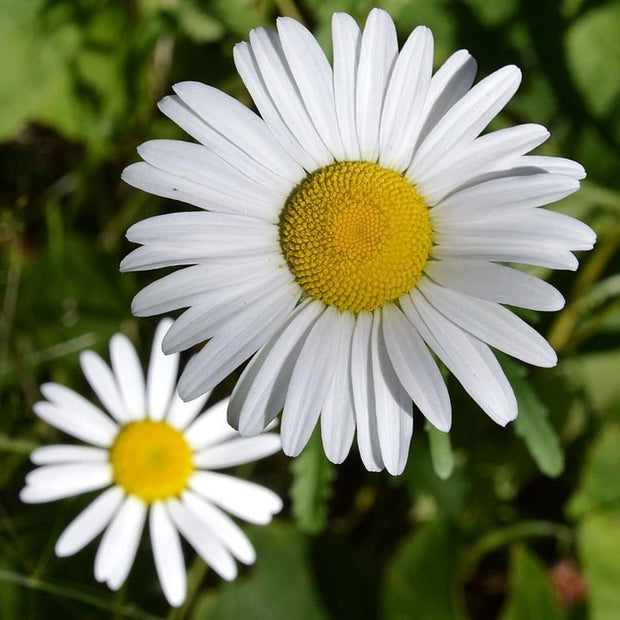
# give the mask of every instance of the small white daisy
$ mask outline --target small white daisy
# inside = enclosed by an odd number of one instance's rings
[[[159,324],[153,345],[146,383],[135,349],[126,337],[117,333],[110,341],[111,370],[95,352],[85,351],[80,359],[85,376],[110,416],[75,392],[54,382],[42,385],[41,390],[47,400],[34,404],[35,413],[43,420],[91,446],[55,445],[36,448],[30,458],[39,467],[28,474],[19,498],[28,503],[46,502],[106,488],[64,531],[54,547],[58,557],[73,555],[105,530],[96,555],[94,571],[96,579],[115,590],[122,585],[131,569],[147,515],[156,569],[167,601],[174,606],[182,604],[186,595],[186,574],[179,533],[183,535],[200,555],[223,579],[233,580],[238,572],[233,557],[248,565],[255,561],[255,551],[245,534],[221,509],[249,522],[266,525],[283,506],[279,496],[262,486],[209,470],[225,468],[260,459],[281,450],[280,438],[275,432],[244,439],[226,423],[227,399],[199,414],[209,394],[185,403],[175,393],[178,355],[163,356],[160,343],[171,322],[166,319]]]
[[[257,434],[283,409],[281,431],[284,452],[299,455],[320,417],[324,451],[335,464],[346,458],[356,430],[360,454],[367,469],[403,472],[413,430],[412,402],[442,432],[451,428],[451,409],[447,389],[431,351],[441,360],[489,416],[503,426],[517,416],[517,402],[490,346],[538,366],[554,366],[557,355],[539,334],[501,304],[546,311],[562,308],[563,296],[546,282],[500,263],[520,263],[560,269],[577,269],[573,251],[593,248],[594,231],[576,219],[538,207],[561,199],[577,190],[585,172],[580,164],[560,158],[525,155],[550,136],[544,126],[528,124],[479,135],[517,90],[522,75],[516,66],[505,66],[472,87],[477,64],[466,50],[455,53],[432,75],[433,43],[429,28],[417,27],[399,52],[395,26],[386,12],[373,8],[362,32],[349,14],[333,15],[333,66],[309,31],[291,18],[279,18],[277,32],[260,27],[234,49],[235,64],[262,117],[220,91],[195,82],[179,83],[159,108],[201,144],[164,140],[146,142],[138,150],[144,161],[127,167],[122,178],[136,187],[204,209],[155,217],[132,226],[126,236],[142,246],[124,258],[123,271],[190,265],[146,287],[134,298],[133,313],[146,316],[187,307],[164,338],[164,351],[177,352],[210,340],[187,365],[178,387],[183,398],[195,398],[253,355],[232,393],[228,421],[245,435]]]

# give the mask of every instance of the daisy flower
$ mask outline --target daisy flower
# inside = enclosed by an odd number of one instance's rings
[[[503,426],[517,416],[516,398],[490,347],[534,365],[551,367],[557,356],[542,337],[502,304],[543,311],[558,310],[564,302],[560,293],[544,281],[501,263],[520,263],[558,269],[577,269],[574,251],[591,249],[596,237],[588,226],[566,215],[539,208],[575,192],[586,173],[578,163],[561,158],[525,155],[550,136],[544,126],[527,124],[479,135],[516,92],[522,75],[516,66],[505,66],[473,86],[476,63],[466,50],[457,51],[433,74],[433,40],[428,27],[415,28],[399,52],[395,26],[386,11],[372,9],[362,32],[349,14],[332,16],[333,65],[308,30],[291,18],[279,18],[276,31],[259,27],[233,49],[237,68],[261,116],[216,89],[194,82],[178,83],[159,108],[199,143],[155,139],[137,149],[144,161],[128,166],[122,178],[137,188],[203,209],[149,218],[129,228],[128,239],[142,245],[123,259],[123,271],[187,266],[147,286],[133,299],[133,313],[146,316],[188,307],[164,337],[164,352],[176,352],[209,340],[189,362],[178,384],[181,397],[191,399],[211,388],[250,357],[232,395],[227,418],[245,436],[260,432],[282,409],[281,436],[285,453],[299,455],[319,419],[326,456],[337,464],[347,456],[356,431],[360,455],[367,469],[403,472],[413,431],[413,404],[442,432],[451,426],[450,397],[434,356],[438,357],[490,417]]]
[[[39,467],[28,474],[20,498],[27,503],[46,502],[106,488],[62,533],[54,548],[59,557],[75,554],[104,531],[95,559],[94,577],[116,591],[123,583],[131,568],[147,517],[155,564],[163,591],[170,605],[182,605],[186,595],[186,575],[179,533],[183,535],[209,566],[224,579],[233,580],[237,574],[235,559],[249,565],[255,561],[255,550],[244,533],[221,509],[252,523],[266,524],[283,507],[279,496],[262,486],[209,470],[225,468],[262,458],[281,450],[279,435],[270,433],[244,439],[226,423],[226,399],[201,413],[209,393],[189,402],[183,402],[175,391],[178,355],[163,356],[160,343],[171,322],[164,319],[156,330],[146,383],[137,354],[128,338],[118,333],[110,341],[111,370],[95,352],[85,351],[80,359],[85,376],[110,416],[75,392],[59,384],[47,383],[40,388],[46,400],[33,405],[38,418],[91,445],[50,445],[34,450],[30,459]]]

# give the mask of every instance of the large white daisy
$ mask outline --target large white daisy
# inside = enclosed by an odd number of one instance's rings
[[[171,322],[167,320],[160,322],[155,337],[146,382],[135,350],[127,338],[117,333],[110,342],[111,370],[95,352],[83,352],[80,361],[86,377],[109,415],[72,390],[55,383],[44,384],[40,389],[47,400],[34,404],[37,416],[59,429],[91,445],[50,445],[34,450],[30,459],[40,467],[29,473],[20,496],[23,501],[36,504],[107,488],[68,525],[54,547],[58,556],[68,556],[82,549],[105,529],[95,560],[95,578],[118,590],[131,569],[147,516],[156,569],[166,598],[171,605],[180,605],[186,597],[186,575],[179,533],[184,536],[208,565],[223,578],[231,581],[238,574],[234,558],[248,565],[255,561],[255,550],[244,533],[222,510],[252,523],[266,524],[283,507],[279,496],[262,486],[209,470],[225,468],[262,458],[281,450],[279,435],[269,432],[253,438],[243,438],[226,423],[227,399],[200,413],[209,393],[187,403],[175,393],[178,355],[163,356],[160,343]]]
[[[508,262],[575,270],[578,262],[571,251],[591,249],[596,237],[588,226],[562,214],[538,208],[575,192],[585,172],[578,163],[560,158],[524,155],[547,139],[548,131],[532,123],[479,135],[515,92],[522,76],[516,66],[505,66],[472,87],[477,64],[466,50],[455,53],[432,75],[433,43],[429,28],[416,28],[399,51],[395,26],[386,12],[373,9],[362,33],[349,14],[333,15],[333,67],[310,32],[291,18],[278,19],[277,32],[260,27],[234,49],[235,64],[262,117],[214,88],[194,82],[181,83],[160,104],[161,110],[200,143],[160,140],[144,143],[138,150],[144,161],[127,167],[122,178],[136,187],[204,209],[154,217],[130,227],[128,239],[141,245],[121,263],[124,271],[190,265],[147,286],[134,298],[133,313],[145,316],[187,307],[164,338],[164,350],[170,354],[209,340],[188,364],[178,386],[182,398],[193,398],[211,388],[250,357],[229,405],[229,422],[245,435],[257,434],[282,410],[282,449],[293,457],[301,452],[320,416],[325,453],[336,464],[346,457],[355,433],[365,467],[399,474],[405,466],[413,429],[412,403],[442,432],[451,428],[450,396],[433,355],[439,358],[491,418],[503,426],[518,415],[515,396],[490,347],[537,366],[554,366],[557,357],[545,339],[501,304],[548,311],[563,307],[561,294],[542,280],[500,263]]]

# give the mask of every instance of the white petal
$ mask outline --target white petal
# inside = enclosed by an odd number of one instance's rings
[[[378,309],[373,315],[373,325],[371,335],[371,358],[374,388],[377,431],[382,458],[387,471],[393,475],[400,475],[406,466],[413,429],[413,421],[412,402],[396,375],[387,354],[381,323],[381,313]]]
[[[139,146],[138,151],[142,158],[154,168],[203,187],[214,196],[222,197],[223,204],[230,202],[234,204],[248,204],[247,215],[275,222],[281,204],[286,200],[287,194],[295,185],[289,184],[285,190],[277,188],[268,188],[252,180],[201,145],[174,140],[151,140]]]
[[[521,79],[521,72],[517,67],[511,65],[498,70],[480,82],[451,107],[423,141],[416,153],[410,168],[411,178],[422,178],[453,149],[474,139],[488,124],[504,106],[516,91]]]
[[[189,481],[189,487],[202,496],[234,515],[249,522],[259,524],[265,524],[270,522],[273,515],[281,511],[283,504],[279,496],[269,489],[250,482],[219,473],[209,472],[195,472]]]
[[[353,394],[357,427],[357,438],[360,455],[365,467],[370,471],[379,471],[384,468],[377,434],[375,408],[374,389],[372,377],[372,370],[370,344],[372,321],[372,315],[365,312],[357,315],[355,327],[353,333],[351,355],[351,382]]]
[[[246,564],[252,564],[256,558],[256,553],[250,541],[240,528],[224,513],[210,503],[191,492],[186,491],[182,495],[182,501],[187,507],[202,523],[204,528],[210,531],[237,559]]]
[[[165,505],[159,501],[153,503],[150,508],[149,515],[150,536],[153,550],[154,561],[163,592],[169,604],[176,607],[180,606],[185,599],[187,590],[185,566],[179,535],[169,516]]]
[[[146,412],[146,389],[144,376],[141,364],[133,344],[123,334],[117,333],[110,339],[110,355],[113,369],[128,416],[133,420],[144,419]]]
[[[416,286],[437,310],[451,321],[482,341],[512,356],[538,366],[551,367],[557,364],[557,356],[546,340],[526,323],[510,311],[496,303],[471,297],[436,284],[427,278],[421,277]]]
[[[128,416],[112,371],[99,355],[91,351],[85,351],[80,354],[80,362],[83,373],[99,399],[106,409],[117,421],[122,422],[128,421]]]
[[[41,386],[41,392],[50,402],[36,402],[33,408],[37,416],[57,428],[79,439],[105,448],[111,444],[118,431],[117,425],[97,407],[72,390],[59,384],[47,383]]]
[[[342,160],[346,157],[340,137],[335,109],[333,79],[332,69],[322,49],[312,34],[295,19],[280,16],[277,21],[279,37],[288,66],[292,74],[309,116],[322,140],[329,149],[335,159]]]
[[[261,75],[257,60],[252,49],[248,43],[242,42],[235,46],[233,52],[236,68],[262,117],[278,142],[295,161],[308,171],[313,170],[320,166],[304,148],[297,139],[280,115],[280,112],[271,97]]]
[[[225,398],[214,405],[196,419],[187,429],[184,434],[186,440],[194,451],[218,444],[231,439],[239,434],[226,422],[226,412],[228,407],[229,399]]]
[[[376,162],[379,154],[379,133],[382,109],[386,90],[391,71],[398,53],[398,44],[395,26],[389,15],[384,11],[375,8],[369,13],[361,39],[356,89],[356,122],[361,158],[371,162]]]
[[[234,98],[213,87],[196,82],[185,82],[174,85],[174,90],[179,96],[193,111],[204,119],[229,141],[251,157],[260,165],[268,169],[275,184],[283,188],[290,184],[295,185],[305,176],[305,172],[287,153],[274,138],[264,121],[253,112]],[[287,180],[288,184],[281,183],[277,177],[282,177]],[[229,163],[236,167],[237,157]]]
[[[167,423],[181,431],[185,429],[203,409],[212,391],[210,390],[193,400],[187,401],[183,401],[179,396],[177,391],[173,394],[166,418]]]
[[[559,157],[539,156],[524,156],[519,159],[519,163],[524,166],[530,166],[542,169],[550,173],[565,175],[570,176],[578,180],[585,178],[586,172],[582,165],[577,162],[564,158]]]
[[[167,353],[185,350],[214,336],[239,313],[244,312],[247,307],[259,303],[264,299],[268,299],[292,283],[293,279],[288,271],[273,271],[259,279],[244,285],[232,285],[226,288],[206,294],[176,320],[163,341],[163,350]]]
[[[268,28],[256,28],[250,32],[250,44],[264,84],[274,104],[282,119],[296,139],[319,166],[326,166],[333,162],[333,157],[317,132],[307,112],[302,98],[292,76],[285,57],[280,40],[277,34]],[[269,119],[265,118],[266,123],[270,125]]]
[[[233,558],[207,525],[182,502],[171,499],[168,503],[168,509],[176,527],[208,565],[222,578],[231,581],[237,576],[237,569]]]
[[[355,324],[354,314],[348,313],[341,313],[340,330],[340,341],[337,348],[334,376],[321,413],[321,429],[322,441],[327,458],[337,464],[343,462],[349,452],[355,432],[355,418],[353,404],[353,394],[351,384],[351,347],[353,331]]]
[[[422,128],[418,137],[417,144],[421,143],[451,107],[468,92],[472,85],[476,74],[476,60],[465,50],[459,50],[450,56],[446,61],[437,71],[431,80],[422,114]]]
[[[457,260],[437,261],[428,261],[425,267],[425,273],[441,285],[471,296],[495,302],[541,311],[555,311],[564,307],[564,299],[557,289],[541,279],[509,267],[479,260],[461,259]]]
[[[299,294],[297,285],[292,284],[270,297],[258,301],[232,317],[230,322],[220,330],[186,366],[179,383],[179,393],[183,399],[189,400],[214,387],[239,365],[259,349],[275,332],[283,324],[295,305]]]
[[[281,435],[283,451],[290,456],[297,456],[305,446],[316,424],[333,379],[336,360],[331,349],[332,343],[338,346],[343,333],[340,327],[340,313],[334,306],[328,306],[312,327],[296,360],[285,401],[281,425]]]
[[[343,13],[334,13],[332,20],[333,57],[333,84],[336,113],[341,137],[347,160],[358,160],[360,156],[355,117],[356,103],[356,81],[361,35],[358,25],[350,15]]]
[[[431,31],[421,25],[412,32],[397,58],[388,85],[382,112],[380,132],[380,149],[379,162],[381,166],[400,171],[405,170],[411,162],[414,149],[421,126],[423,108],[431,78],[433,57],[433,40]]]
[[[451,424],[451,407],[448,391],[444,380],[435,362],[423,341],[408,320],[394,304],[388,304],[382,308],[383,319],[382,324],[387,351],[396,375],[411,398],[426,418],[438,429],[445,432],[449,431]]]
[[[132,314],[139,316],[151,316],[190,306],[202,299],[205,293],[233,286],[240,286],[257,279],[261,280],[275,270],[281,271],[287,264],[280,253],[251,258],[245,263],[233,263],[229,264],[217,263],[199,264],[176,271],[148,285],[135,296],[132,302]]]
[[[31,453],[30,458],[33,463],[37,465],[56,464],[62,463],[107,462],[109,454],[107,450],[88,446],[64,445],[50,445],[40,447],[36,449]]]
[[[145,162],[138,162],[124,169],[121,176],[123,180],[132,186],[158,196],[183,202],[207,210],[244,216],[266,221],[274,221],[277,217],[274,207],[256,204],[251,200],[212,188],[206,187],[196,182],[160,169]]]
[[[164,319],[158,324],[153,341],[147,376],[147,408],[148,416],[154,420],[163,420],[166,414],[170,400],[176,386],[179,356],[174,354],[164,355],[162,348],[162,342],[165,334],[172,324],[172,320]]]
[[[114,486],[102,493],[67,526],[59,538],[55,546],[56,556],[63,557],[71,555],[79,551],[94,539],[108,524],[118,509],[124,497],[124,493],[121,488]]]
[[[480,183],[456,192],[443,200],[432,209],[433,221],[437,226],[454,222],[458,227],[463,221],[490,217],[503,217],[517,210],[527,210],[554,202],[567,196],[579,189],[579,182],[568,176],[544,173],[525,176],[505,177]]]
[[[112,473],[110,463],[77,463],[50,465],[40,467],[28,473],[26,477],[26,487],[20,492],[20,499],[26,503],[41,503],[73,496],[105,487],[112,483]]]
[[[299,305],[273,337],[257,353],[244,370],[233,391],[228,414],[229,422],[244,435],[254,435],[262,431],[283,407],[295,362],[312,326],[324,308],[323,303],[316,301],[306,301]]]
[[[281,448],[281,442],[278,435],[268,433],[255,437],[239,437],[222,444],[204,449],[195,454],[193,460],[196,467],[208,469],[218,469],[232,467],[264,458],[278,452]]]
[[[499,424],[504,425],[515,418],[517,414],[517,404],[511,389],[501,368],[487,346],[480,342],[446,319],[428,303],[421,293],[414,290],[410,296],[402,296],[400,301],[403,311],[427,344],[444,363],[470,395],[491,418]]]
[[[500,163],[514,161],[520,156],[544,142],[549,136],[549,132],[542,126],[534,124],[526,124],[496,131],[477,138],[469,147],[462,149],[455,149],[454,153],[449,155],[424,178],[412,179],[417,189],[421,192],[429,206],[435,205],[452,191],[466,184],[470,184],[471,180],[490,169],[494,168]]]
[[[117,590],[124,582],[132,566],[141,536],[147,511],[146,504],[134,496],[127,496],[103,536],[95,558],[95,565],[94,570],[96,581],[105,582],[113,590]]]

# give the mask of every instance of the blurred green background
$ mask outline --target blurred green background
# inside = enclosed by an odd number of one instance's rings
[[[375,4],[361,0],[99,0],[0,0],[0,494],[0,617],[10,619],[71,618],[362,619],[620,619],[620,159],[620,3],[599,0],[388,0]],[[183,138],[182,132],[157,112],[156,103],[174,82],[191,79],[211,84],[251,105],[232,63],[232,46],[257,25],[272,25],[278,13],[302,18],[329,51],[331,12],[344,9],[362,22],[373,5],[390,11],[402,41],[418,23],[433,28],[437,67],[454,50],[465,47],[478,59],[479,77],[512,62],[524,71],[523,85],[494,126],[533,122],[547,125],[553,136],[539,152],[573,158],[583,163],[589,174],[580,192],[552,207],[587,221],[599,234],[595,251],[582,255],[578,273],[537,272],[558,287],[568,299],[564,310],[554,315],[524,314],[552,343],[561,357],[557,368],[537,370],[501,358],[521,403],[519,420],[504,430],[492,423],[452,379],[454,422],[450,444],[418,419],[408,467],[400,478],[365,472],[354,449],[345,463],[335,468],[325,461],[316,438],[295,462],[282,455],[235,472],[273,488],[285,498],[286,510],[267,528],[246,528],[258,551],[258,561],[231,584],[220,581],[188,552],[190,595],[183,609],[170,611],[160,592],[146,538],[126,586],[116,594],[97,584],[91,574],[96,544],[75,557],[58,560],[52,552],[57,536],[89,498],[26,507],[17,500],[33,446],[62,440],[60,434],[33,417],[39,383],[53,379],[89,395],[78,365],[78,352],[91,347],[107,357],[107,341],[114,331],[125,331],[147,356],[156,319],[135,320],[129,312],[131,297],[159,274],[118,274],[119,260],[131,249],[123,236],[129,224],[177,206],[130,188],[119,181],[122,168],[136,159],[135,146],[154,137]],[[232,391],[234,376],[217,389],[216,399]]]

